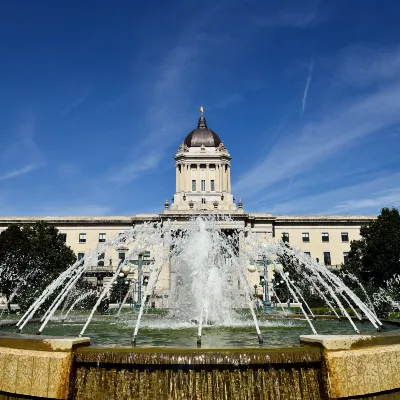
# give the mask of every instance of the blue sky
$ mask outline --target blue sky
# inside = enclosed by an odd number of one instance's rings
[[[232,155],[232,184],[236,199],[243,199],[245,211],[281,214],[376,214],[384,206],[400,206],[400,14],[400,3],[394,0],[380,1],[357,0],[317,1],[168,1],[16,1],[0,2],[0,215],[127,215],[162,211],[164,199],[171,199],[175,189],[174,154],[187,133],[196,126],[199,106],[203,104],[209,127],[217,132]]]

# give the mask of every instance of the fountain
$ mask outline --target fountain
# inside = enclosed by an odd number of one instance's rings
[[[366,305],[332,272],[300,251],[275,240],[265,245],[251,230],[227,231],[230,219],[225,215],[195,217],[184,224],[174,221],[143,223],[100,245],[65,271],[48,286],[16,323],[17,334],[3,333],[0,337],[0,376],[3,370],[0,392],[55,398],[97,399],[104,398],[227,398],[304,399],[341,398],[400,389],[400,380],[380,376],[379,387],[364,378],[363,385],[349,381],[345,363],[351,360],[353,369],[400,357],[400,336],[397,332],[373,333],[385,327],[391,329],[396,327],[379,320],[370,302]],[[122,240],[129,251],[127,257],[119,262],[110,281],[103,288],[89,314],[73,312],[73,308],[93,292],[75,293],[75,286],[90,265],[108,248],[117,248]],[[128,312],[121,312],[131,288],[113,315],[100,315],[97,311],[129,261],[137,257],[136,272],[140,283],[143,273],[143,258],[150,249],[153,257],[147,286],[139,285],[136,306]],[[171,284],[166,315],[155,316],[150,314],[146,301],[155,289],[167,265]],[[308,305],[302,291],[303,287],[311,287],[333,313],[332,318],[320,320]],[[256,300],[249,282],[259,263],[263,277],[263,312],[256,308]],[[271,285],[271,279],[281,282],[293,302],[291,311],[282,304],[271,303],[271,295],[278,299],[278,287]],[[295,261],[293,265],[298,281],[294,281],[279,261],[284,255]],[[47,391],[32,378],[36,370],[42,372]],[[53,301],[46,312],[38,318],[38,310],[50,297]],[[21,384],[19,368],[30,375],[30,383]],[[393,362],[390,366],[393,375],[400,368]],[[298,314],[291,313],[294,303],[298,306]],[[95,346],[89,345],[88,333]],[[47,364],[46,374],[41,368]],[[47,331],[53,336],[42,336]]]

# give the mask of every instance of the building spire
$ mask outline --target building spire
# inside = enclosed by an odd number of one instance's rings
[[[207,128],[207,124],[205,119],[204,116],[204,109],[202,105],[199,109],[200,115],[200,117],[198,123],[198,128]]]

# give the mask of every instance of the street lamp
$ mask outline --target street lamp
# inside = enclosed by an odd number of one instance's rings
[[[122,305],[122,295],[123,289],[122,291],[123,284],[125,280],[125,274],[124,272],[120,272],[118,277],[119,289],[119,307],[123,306]]]
[[[264,270],[264,278],[260,280],[260,285],[263,286],[263,312],[268,314],[272,312],[271,304],[269,295],[268,280],[268,268],[269,262],[266,257],[264,254],[261,259],[256,261],[263,266]]]
[[[138,254],[138,260],[133,261],[133,263],[138,265],[138,270],[137,291],[137,302],[135,303],[134,310],[135,312],[139,312],[141,307],[142,294],[143,278],[143,258],[146,257],[150,257],[150,251],[144,251]]]

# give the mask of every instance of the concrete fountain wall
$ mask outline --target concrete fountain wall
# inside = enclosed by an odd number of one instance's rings
[[[0,399],[42,398],[61,399],[212,399],[331,399],[340,398],[389,400],[400,399],[400,333],[396,331],[382,334],[349,336],[326,336],[320,335],[302,336],[301,340],[305,345],[298,348],[185,349],[151,348],[145,349],[113,348],[91,348],[89,338],[66,338],[10,334],[0,334]]]

